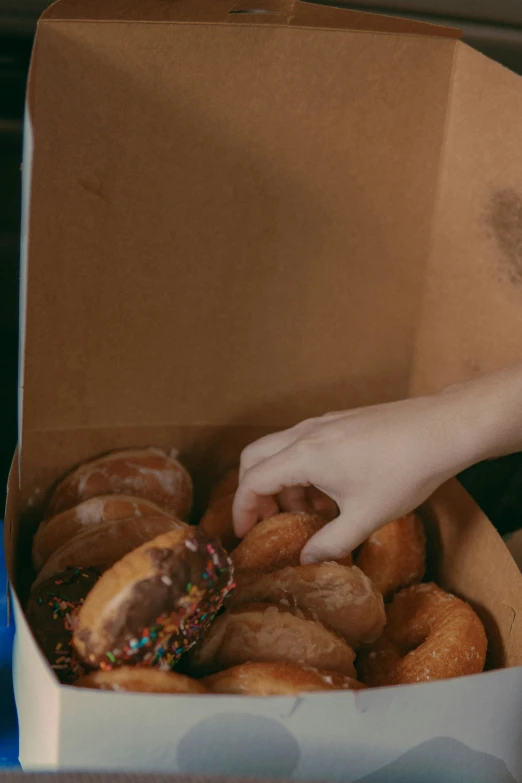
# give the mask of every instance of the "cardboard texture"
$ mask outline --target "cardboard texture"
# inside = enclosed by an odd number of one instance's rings
[[[5,541],[17,628],[14,677],[21,732],[21,760],[25,769],[119,769],[340,780],[417,780],[425,767],[445,778],[466,767],[474,780],[522,781],[519,727],[522,716],[522,576],[495,530],[455,481],[440,490],[423,510],[432,543],[431,572],[447,587],[471,601],[485,622],[490,640],[489,668],[512,667],[458,680],[390,689],[279,699],[157,696],[91,692],[59,687],[32,638],[21,609],[30,579],[28,546],[52,483],[72,466],[110,449],[151,444],[178,448],[204,498],[210,484],[254,437],[314,414],[431,391],[518,358],[522,347],[521,306],[522,157],[517,138],[522,102],[521,80],[460,44],[452,30],[283,0],[270,0],[255,8],[246,3],[143,0],[64,0],[49,9],[38,27],[29,84],[25,140],[21,326],[20,451],[9,480]]]

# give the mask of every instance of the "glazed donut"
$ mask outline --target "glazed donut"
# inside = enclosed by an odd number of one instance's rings
[[[73,537],[84,530],[104,522],[131,517],[140,518],[152,516],[169,516],[159,506],[145,499],[122,495],[109,495],[100,497],[94,497],[87,500],[78,505],[42,522],[39,526],[33,540],[32,556],[34,568],[38,571],[55,551]]]
[[[162,450],[154,448],[118,451],[82,465],[64,478],[54,491],[46,512],[46,518],[50,518],[92,497],[114,494],[121,494],[144,498],[151,501],[170,514],[183,520],[187,518],[191,508],[193,491],[191,478],[186,469],[175,459],[166,455]]]
[[[214,504],[231,495],[234,496],[239,484],[239,467],[234,467],[227,471],[215,485],[211,491],[207,508],[210,509]]]
[[[247,663],[233,667],[209,676],[201,680],[208,690],[214,693],[256,696],[298,695],[305,692],[343,690],[356,690],[363,689],[367,686],[350,677],[326,670],[319,670],[293,663],[278,662],[274,663]]]
[[[72,627],[75,615],[88,593],[100,577],[100,571],[95,568],[77,569],[67,570],[44,581],[39,588],[31,593],[27,606],[26,613],[29,624],[41,649],[59,680],[63,683],[69,684],[85,673],[85,667],[79,661],[72,648]]]
[[[107,671],[97,670],[85,675],[75,683],[76,687],[113,691],[179,694],[203,694],[208,692],[202,684],[182,674],[171,672],[167,672],[155,669],[125,666],[120,668]]]
[[[321,516],[302,512],[287,512],[273,516],[258,523],[246,536],[233,552],[232,557],[238,589],[242,588],[264,574],[276,571],[288,566],[295,566],[299,565],[301,551],[309,539],[324,526],[325,522]]]
[[[237,593],[232,600],[232,607],[255,602],[278,603],[309,611],[323,624],[337,632],[353,649],[374,642],[383,631],[386,620],[382,597],[368,577],[356,567],[343,566],[336,563],[324,563],[316,565],[292,566],[263,576]]]
[[[132,551],[105,572],[88,596],[78,614],[73,640],[74,646],[80,657],[92,667],[106,670],[127,663],[155,666],[163,670],[171,669],[185,651],[189,649],[206,629],[221,607],[225,597],[233,587],[231,562],[218,541],[210,539],[196,528],[185,528],[166,533]]]
[[[372,580],[386,601],[396,592],[402,588],[422,580],[425,571],[426,557],[426,540],[422,521],[416,512],[386,524],[364,542],[355,558],[356,565]]]
[[[214,502],[207,510],[200,522],[199,526],[204,533],[210,537],[219,539],[226,551],[230,553],[239,545],[240,541],[235,535],[233,524],[232,507],[234,499],[234,495],[232,494],[221,498]]]
[[[296,663],[321,668],[327,663],[329,669],[356,679],[353,662],[355,654],[351,647],[333,631],[324,627],[309,614],[298,609],[262,603],[256,603],[231,609],[217,619],[198,645],[192,650],[188,657],[189,672],[199,675],[204,675],[249,662],[283,662]]]
[[[34,583],[35,588],[44,580],[70,567],[80,567],[86,563],[104,570],[132,550],[163,533],[173,530],[186,529],[188,525],[163,514],[162,516],[152,516],[141,519],[134,517],[109,521],[87,529],[73,537],[51,555],[41,570]]]
[[[443,590],[433,583],[424,583],[410,586],[397,594],[387,609],[387,623],[384,633],[370,650],[363,653],[358,661],[358,667],[361,678],[368,686],[384,686],[447,679],[481,672],[485,664],[487,640],[483,624],[469,604]]]

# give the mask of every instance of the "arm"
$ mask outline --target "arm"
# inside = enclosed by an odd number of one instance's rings
[[[240,484],[234,503],[235,530],[241,537],[259,520],[262,508],[266,517],[267,496],[281,494],[288,508],[304,508],[304,486],[316,486],[335,500],[341,514],[311,539],[302,553],[302,562],[309,562],[337,558],[351,551],[383,524],[408,512],[422,503],[443,482],[476,462],[522,450],[522,363],[452,388],[435,395],[336,413],[305,421],[290,429],[266,437],[248,446],[241,456]]]

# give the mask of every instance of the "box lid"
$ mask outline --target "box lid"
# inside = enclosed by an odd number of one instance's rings
[[[87,0],[83,3],[76,0],[59,0],[43,14],[42,20],[61,20],[148,22],[247,24],[269,24],[387,32],[401,34],[411,34],[457,38],[460,34],[458,30],[442,26],[355,11],[334,8],[295,0],[269,0],[255,4],[247,0],[203,0],[197,3],[192,0],[146,0],[130,2],[123,0]]]
[[[268,2],[261,8],[271,14],[227,12],[250,9],[228,3],[88,1],[63,0],[46,12],[37,34],[28,94],[27,155],[23,282],[22,431],[45,433],[108,427],[247,424],[280,426],[326,410],[407,396],[413,373],[425,389],[469,370],[464,360],[456,367],[438,356],[432,375],[424,373],[422,340],[437,343],[431,310],[427,321],[422,299],[433,294],[425,270],[440,288],[441,252],[435,245],[442,226],[450,241],[461,229],[439,219],[453,190],[446,145],[454,142],[454,155],[466,158],[469,139],[452,125],[455,116],[453,85],[458,70],[479,67],[456,59],[458,44],[450,31],[300,3]],[[450,291],[445,304],[444,338],[451,334],[454,298]],[[488,78],[502,85],[505,72],[484,60]],[[499,294],[497,305],[504,312],[511,290]],[[518,337],[509,343],[508,354],[521,343]],[[520,83],[509,88],[520,98]],[[473,257],[461,262],[471,271]],[[519,152],[514,172],[522,169]],[[466,114],[469,134],[474,120]]]

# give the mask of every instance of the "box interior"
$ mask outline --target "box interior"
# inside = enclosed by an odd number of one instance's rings
[[[39,25],[28,92],[29,135],[34,146],[26,244],[20,459],[11,476],[6,517],[6,546],[11,578],[21,594],[27,581],[28,546],[49,487],[71,466],[111,449],[152,444],[179,450],[205,496],[209,482],[236,460],[242,446],[257,436],[325,411],[387,401],[432,391],[517,358],[522,347],[520,284],[515,247],[522,201],[512,156],[520,160],[515,127],[499,110],[522,113],[521,88],[517,78],[469,50],[444,29],[283,1],[264,4],[267,14],[254,14],[244,5],[106,1],[79,3],[65,0],[53,7]],[[436,567],[443,585],[474,601],[496,638],[491,665],[520,664],[521,577],[492,527],[459,488],[427,508],[441,556]],[[501,126],[506,142],[493,144]]]

